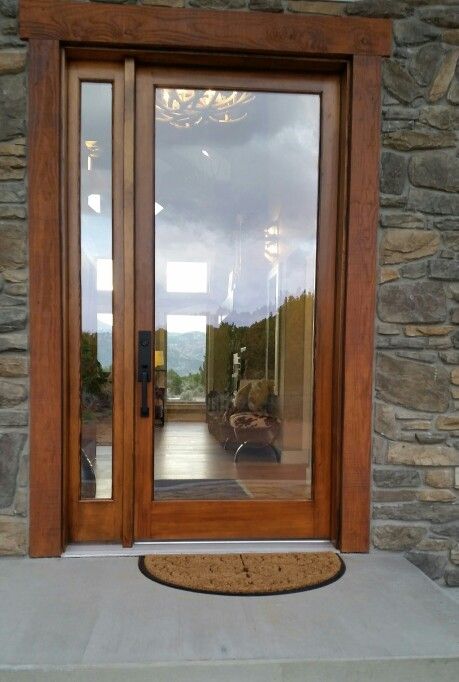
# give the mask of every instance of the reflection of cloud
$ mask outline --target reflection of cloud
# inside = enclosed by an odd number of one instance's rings
[[[234,299],[235,311],[256,310],[266,303],[266,280],[272,264],[264,256],[264,229],[275,221],[279,226],[279,252],[284,265],[290,261],[288,276],[282,278],[282,289],[286,295],[314,289],[320,113],[320,98],[316,95],[257,93],[246,119],[240,123],[227,125],[205,124],[184,131],[159,122],[156,127],[156,200],[168,207],[156,220],[156,280],[160,287],[165,287],[165,264],[167,260],[198,260],[208,263],[210,289],[213,300],[225,301],[229,273],[233,270],[237,273]],[[290,253],[296,253],[293,264]]]

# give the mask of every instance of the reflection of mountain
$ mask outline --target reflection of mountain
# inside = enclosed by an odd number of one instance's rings
[[[111,332],[97,332],[97,358],[101,365],[103,369],[107,371],[111,369],[112,363],[112,336]]]
[[[167,333],[167,366],[168,370],[174,370],[181,376],[186,376],[191,373],[196,373],[203,364],[204,360],[206,344],[206,336],[204,332],[193,331],[184,333],[172,332]]]

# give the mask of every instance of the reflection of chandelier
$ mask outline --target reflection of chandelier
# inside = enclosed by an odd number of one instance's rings
[[[178,128],[187,128],[208,120],[220,123],[231,123],[241,121],[247,116],[247,112],[242,111],[243,107],[254,100],[255,94],[247,92],[159,88],[156,95],[156,117],[158,121],[167,122]]]
[[[268,261],[273,263],[277,260],[279,253],[279,228],[277,223],[275,223],[270,226],[264,230],[264,236],[265,240],[264,245],[264,254]]]

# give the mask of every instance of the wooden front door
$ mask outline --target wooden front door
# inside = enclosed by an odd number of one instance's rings
[[[336,237],[338,182],[339,90],[337,77],[156,67],[139,67],[136,79],[136,219],[135,324],[138,353],[136,404],[135,535],[136,539],[330,538]]]
[[[68,333],[69,416],[68,445],[68,540],[77,541],[200,539],[330,538],[332,534],[332,470],[337,468],[334,449],[338,407],[338,221],[340,125],[340,80],[335,74],[258,70],[230,70],[137,65],[131,57],[126,63],[70,64],[68,86]]]

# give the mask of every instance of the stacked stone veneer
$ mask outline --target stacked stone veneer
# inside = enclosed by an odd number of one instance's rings
[[[17,36],[16,1],[0,0],[0,553],[13,554],[26,552],[27,546],[27,474],[28,374],[27,304],[28,282],[27,270],[26,175],[26,147],[25,143],[26,123],[26,46]]]
[[[459,51],[459,2],[423,0],[372,0],[350,3],[301,0],[189,0],[186,4],[192,7],[319,14],[349,14],[394,19],[394,55],[383,64],[381,140],[381,194],[379,272],[376,330],[375,409],[374,413],[372,536],[374,548],[403,552],[432,578],[459,585],[459,169],[457,135],[459,116],[459,83],[457,66]],[[16,0],[0,0],[0,552],[24,553],[27,547],[26,519],[27,511],[27,295],[25,186],[25,48],[17,37]],[[143,0],[147,5],[185,6],[184,0]]]

